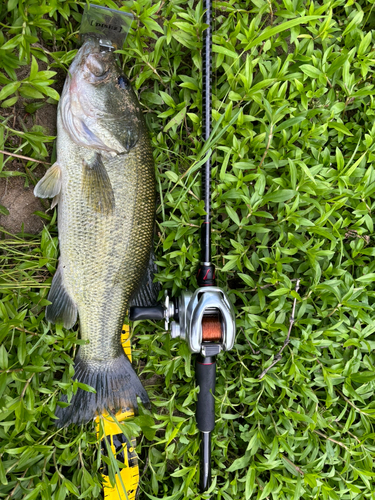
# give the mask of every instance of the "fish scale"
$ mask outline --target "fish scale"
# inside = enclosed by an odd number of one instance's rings
[[[64,280],[69,294],[77,304],[80,320],[80,337],[91,342],[87,345],[80,347],[80,358],[105,359],[105,356],[112,357],[121,350],[120,338],[124,315],[130,298],[141,279],[149,259],[153,229],[153,219],[155,200],[149,196],[154,192],[154,170],[147,167],[147,161],[152,153],[146,140],[138,144],[127,154],[118,155],[103,162],[112,184],[115,197],[115,213],[110,216],[99,214],[87,206],[80,197],[82,178],[82,168],[77,168],[80,158],[88,152],[79,147],[67,148],[66,134],[62,133],[58,145],[58,150],[69,159],[66,164],[66,175],[62,182],[62,190],[65,194],[59,205],[59,239],[61,255],[60,263],[64,268]],[[103,337],[104,329],[108,334]]]
[[[60,252],[59,266],[53,280],[48,298],[53,303],[47,307],[46,316],[50,322],[62,322],[69,329],[79,315],[80,337],[88,342],[79,348],[75,361],[75,379],[94,388],[96,393],[85,391],[79,388],[68,407],[57,407],[56,414],[59,418],[57,425],[63,426],[73,423],[84,423],[105,412],[137,410],[137,395],[148,406],[148,397],[121,346],[121,334],[123,321],[130,299],[134,297],[148,272],[153,237],[155,205],[155,185],[153,156],[148,133],[139,103],[127,80],[117,66],[113,54],[102,51],[97,39],[89,39],[82,46],[70,68],[58,108],[57,135],[57,161],[36,186],[35,195],[42,197],[54,197],[54,203],[58,201],[58,225]]]

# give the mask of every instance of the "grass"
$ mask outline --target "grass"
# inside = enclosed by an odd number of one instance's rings
[[[201,140],[201,79],[202,3],[190,1],[96,2],[134,12],[135,20],[123,50],[119,51],[122,66],[139,95],[152,138],[158,189],[156,252],[161,285],[175,295],[182,289],[196,287],[195,272],[199,257],[199,227],[201,214],[199,167],[209,147],[213,149],[213,253],[220,286],[227,290],[236,308],[238,332],[234,349],[218,358],[216,401],[216,427],[213,438],[213,485],[217,499],[374,499],[374,372],[375,324],[372,314],[375,294],[374,231],[375,174],[373,169],[375,141],[373,72],[375,63],[374,4],[369,1],[264,0],[215,2],[213,105],[214,134],[206,149]],[[41,235],[20,234],[0,240],[0,499],[46,499],[101,498],[100,468],[103,459],[93,426],[58,430],[53,425],[54,410],[61,392],[74,391],[72,361],[78,341],[76,333],[48,325],[44,318],[47,293],[58,255],[55,211],[47,213]],[[65,0],[9,0],[0,5],[0,72],[2,117],[0,125],[0,150],[33,158],[25,161],[25,183],[34,184],[36,161],[53,162],[52,138],[38,127],[13,126],[13,115],[23,109],[33,115],[41,105],[58,100],[52,81],[66,71],[76,52],[76,36],[85,2]],[[133,325],[134,363],[145,379],[154,408],[126,424],[129,434],[138,434],[142,498],[198,499],[197,484],[199,444],[194,415],[194,363],[184,343],[171,339],[160,324],[144,322]],[[271,364],[288,336],[290,315],[295,302],[296,318],[281,359],[259,380],[260,373]],[[4,155],[0,155],[0,178],[15,175]]]

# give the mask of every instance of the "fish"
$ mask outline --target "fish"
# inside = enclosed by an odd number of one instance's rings
[[[74,361],[74,379],[95,389],[95,393],[78,388],[68,405],[56,405],[57,427],[86,423],[102,413],[133,410],[137,414],[137,396],[146,407],[150,406],[149,398],[121,345],[121,334],[124,318],[129,304],[141,297],[139,304],[153,303],[155,288],[150,282],[153,270],[153,241],[156,195],[154,159],[148,131],[139,102],[128,80],[119,67],[113,53],[102,49],[97,39],[89,38],[83,43],[68,71],[57,112],[57,160],[35,187],[34,194],[42,198],[53,198],[52,206],[58,205],[58,232],[60,255],[57,269],[50,288],[45,316],[50,323],[61,323],[68,329],[73,327],[79,317],[80,337],[87,342],[80,346]],[[68,401],[64,395],[62,401]]]

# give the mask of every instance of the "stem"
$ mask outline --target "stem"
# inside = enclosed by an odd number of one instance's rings
[[[8,499],[12,498],[16,491],[19,486],[19,482],[18,482],[10,493],[6,498],[6,500],[10,500]],[[20,479],[23,479],[28,471],[30,469],[28,468],[27,468],[22,475]]]
[[[349,451],[349,449],[346,445],[341,442],[329,437],[323,433],[314,429],[313,432],[323,437],[328,440],[337,444],[342,447],[348,451]]]
[[[281,454],[281,457],[288,462],[291,466],[295,468],[295,470],[301,474],[303,477],[304,473],[298,466],[297,466],[285,456],[286,455]]]
[[[260,381],[266,374],[282,357],[282,353],[283,351],[289,343],[290,339],[290,336],[293,325],[295,321],[295,311],[297,299],[295,297],[293,304],[292,312],[290,318],[290,324],[286,339],[285,340],[281,348],[271,364],[271,365],[264,369],[262,373],[259,376]],[[295,290],[297,293],[299,289],[300,279],[297,279]]]
[[[264,161],[270,147],[273,136],[273,124],[271,124],[267,143],[265,151],[258,166],[258,170],[260,169]]]
[[[27,160],[30,161],[47,165],[51,165],[51,163],[46,162],[22,155],[17,154],[8,152],[3,150],[0,150],[0,154],[8,155],[9,156]]]
[[[27,381],[21,393],[20,397],[21,401],[23,399],[28,386],[30,383],[32,379],[35,374],[34,372]]]

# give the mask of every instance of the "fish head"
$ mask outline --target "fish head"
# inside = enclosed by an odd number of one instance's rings
[[[117,154],[122,153],[128,150],[129,136],[129,130],[134,130],[137,136],[137,129],[143,124],[140,106],[128,80],[122,73],[113,53],[102,49],[97,39],[91,37],[83,45],[78,52],[69,70],[60,103],[59,111],[63,125],[74,142],[81,146]]]

